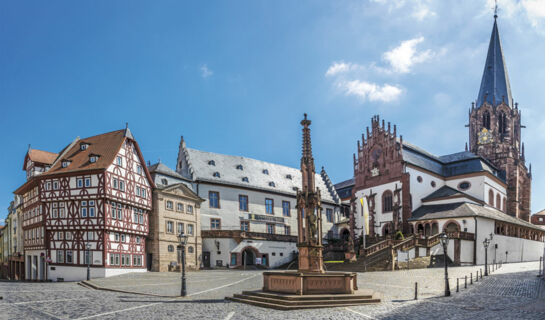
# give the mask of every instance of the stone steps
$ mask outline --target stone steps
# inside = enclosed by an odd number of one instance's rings
[[[246,291],[241,294],[236,294],[232,297],[226,297],[226,299],[231,301],[249,304],[262,307],[283,310],[287,310],[306,309],[340,307],[353,306],[365,304],[381,303],[381,295],[370,290],[361,290],[354,293],[356,294],[341,294],[319,295],[289,295],[276,293],[257,291]]]

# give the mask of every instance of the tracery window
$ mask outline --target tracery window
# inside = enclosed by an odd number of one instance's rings
[[[393,203],[392,199],[393,199],[392,193],[390,190],[386,190],[382,195],[382,212],[384,213],[393,211]]]

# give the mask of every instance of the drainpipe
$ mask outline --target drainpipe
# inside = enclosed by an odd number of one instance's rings
[[[477,244],[478,240],[477,233],[478,228],[477,227],[477,218],[475,215],[474,219],[475,225],[475,231],[474,248],[474,256],[473,254],[474,265],[478,264],[477,263],[476,259],[477,255]]]

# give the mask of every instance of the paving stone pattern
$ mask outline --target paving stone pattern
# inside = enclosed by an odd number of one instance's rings
[[[455,278],[475,270],[479,267],[450,268],[452,297],[441,297],[443,290],[443,269],[424,269],[389,272],[372,272],[359,275],[359,286],[381,291],[385,296],[382,304],[342,308],[290,311],[277,311],[226,301],[222,298],[243,291],[261,287],[261,271],[209,271],[193,272],[188,275],[189,297],[183,299],[158,297],[88,289],[73,283],[34,283],[0,282],[0,296],[5,297],[0,302],[0,319],[227,319],[231,320],[244,319],[394,319],[398,320],[409,319],[545,319],[545,282],[537,277],[538,263],[507,264],[481,281],[477,282],[458,293],[455,292]],[[179,280],[179,274],[167,273],[151,273],[138,275],[128,275],[95,281],[101,285],[153,293],[176,293],[180,286],[169,282]],[[415,280],[419,283],[421,293],[418,301],[413,300]]]

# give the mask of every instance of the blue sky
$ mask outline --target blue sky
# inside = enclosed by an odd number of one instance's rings
[[[132,1],[3,1],[0,5],[0,77],[1,135],[0,218],[4,218],[14,190],[26,180],[22,167],[27,146],[57,152],[77,136],[85,137],[122,128],[128,123],[143,151],[146,160],[163,162],[174,168],[180,136],[184,136],[189,147],[221,153],[242,155],[295,167],[299,165],[301,139],[299,122],[305,111],[313,121],[313,148],[318,168],[324,165],[334,183],[352,177],[352,157],[358,140],[374,113],[398,125],[398,131],[405,139],[438,155],[462,151],[467,140],[468,109],[477,96],[493,21],[493,1],[396,0],[350,1]],[[532,211],[545,209],[545,165],[540,161],[545,155],[545,114],[542,103],[542,85],[545,81],[545,23],[545,4],[537,0],[499,0],[499,27],[514,97],[522,110],[527,158],[533,169]]]

